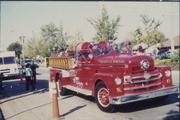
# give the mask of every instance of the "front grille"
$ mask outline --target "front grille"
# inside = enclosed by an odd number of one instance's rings
[[[0,71],[10,71],[10,69],[1,69]]]
[[[10,69],[2,69],[1,71],[0,69],[0,73],[4,73],[2,74],[6,73],[10,73]]]
[[[132,80],[127,82],[128,81],[124,81],[124,89],[125,93],[129,94],[134,93],[138,93],[151,90],[154,89],[154,90],[160,88],[161,86],[161,82],[160,77],[161,77],[160,73],[144,73],[140,75],[134,75],[132,76]],[[148,78],[145,77],[145,74],[148,74]]]

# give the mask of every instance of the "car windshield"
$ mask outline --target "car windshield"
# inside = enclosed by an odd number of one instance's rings
[[[4,57],[4,64],[14,64],[15,62],[15,57]]]

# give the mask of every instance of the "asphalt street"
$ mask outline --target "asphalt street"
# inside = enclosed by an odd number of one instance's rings
[[[67,96],[60,96],[58,99],[59,103],[60,115],[64,117],[64,120],[179,120],[179,94],[175,94],[171,95],[163,102],[159,102],[158,99],[149,100],[118,106],[120,108],[114,113],[107,113],[103,112],[99,109],[94,101],[94,98],[86,96],[79,94],[71,94]],[[15,79],[3,81],[3,84],[5,88],[3,94],[0,94],[0,107],[4,116],[6,120],[52,120],[52,101],[49,94],[48,79],[49,81],[49,70],[46,68],[37,68],[38,75],[37,76],[38,81],[37,82],[37,86],[38,90],[33,92],[25,92],[25,81],[21,84],[19,79]],[[173,82],[175,85],[179,85],[179,71],[173,71]],[[0,116],[0,120],[2,119]]]

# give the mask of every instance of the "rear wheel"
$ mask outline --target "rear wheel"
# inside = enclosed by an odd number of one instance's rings
[[[109,91],[103,82],[99,82],[96,86],[95,93],[95,100],[98,106],[102,111],[107,112],[114,112],[115,108],[115,106],[110,104],[109,101]]]

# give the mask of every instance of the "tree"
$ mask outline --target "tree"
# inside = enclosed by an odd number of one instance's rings
[[[96,30],[97,31],[95,37],[94,36],[93,40],[98,41],[108,41],[108,37],[110,36],[114,39],[112,40],[116,40],[117,38],[117,36],[115,35],[117,32],[117,28],[118,30],[120,20],[120,16],[118,16],[114,21],[114,18],[111,22],[109,19],[109,16],[105,7],[103,7],[102,10],[102,14],[101,19],[93,20],[95,19],[88,19],[88,23],[89,21],[90,23]]]
[[[67,36],[68,38],[67,33],[63,33],[63,28],[61,24],[60,27],[55,26],[53,23],[51,23],[46,25],[45,25],[41,27],[41,32],[42,38],[47,45],[48,45],[48,49],[52,49],[56,47],[57,48],[58,46],[58,49],[63,50],[67,49],[67,43],[66,45],[67,38]]]
[[[51,53],[51,50],[56,50],[56,52],[61,52],[59,51],[66,50],[68,48],[67,41],[69,37],[66,33],[63,33],[63,28],[61,24],[59,27],[58,27],[52,23],[46,25],[43,25],[41,28],[41,38],[35,37],[32,38],[26,42],[25,51],[25,56],[30,58],[34,58],[38,55],[40,55],[44,57],[49,57]]]
[[[35,37],[31,38],[31,39],[27,41],[25,48],[25,53],[26,57],[33,58],[34,58],[38,55],[40,55],[44,57],[46,57],[50,56],[50,51],[48,51],[48,45],[44,42],[45,41],[41,39],[36,37]]]
[[[19,59],[20,59],[20,55],[22,52],[22,45],[17,42],[13,43],[12,43],[8,46],[7,50],[10,51],[15,51],[15,53],[18,58]]]
[[[68,42],[67,40],[68,48],[69,49],[74,49],[75,46],[79,43],[83,42],[84,40],[81,32],[78,32],[74,35],[72,35],[68,36]]]
[[[158,30],[158,29],[162,23],[163,22],[157,21],[154,19],[152,19],[148,17],[145,15],[141,15],[142,22],[144,26],[141,28],[139,27],[133,32],[131,34],[133,42],[133,44],[138,44],[142,42],[148,45],[148,47],[155,45],[155,44],[164,42],[168,40],[163,33]]]

